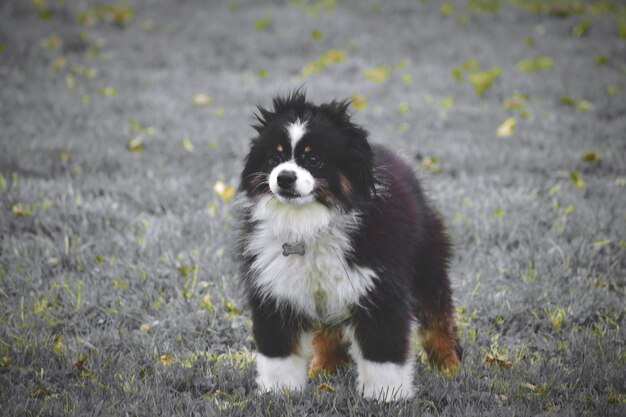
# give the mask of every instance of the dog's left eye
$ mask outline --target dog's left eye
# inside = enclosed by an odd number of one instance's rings
[[[310,167],[315,168],[319,168],[323,166],[323,163],[321,159],[317,156],[313,154],[306,154],[304,157],[306,164]]]

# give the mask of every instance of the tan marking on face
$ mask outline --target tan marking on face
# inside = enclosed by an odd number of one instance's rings
[[[282,145],[280,144],[279,143],[276,147],[276,150],[281,153],[282,153],[284,149]]]
[[[306,153],[311,151],[312,150],[311,146],[307,146],[309,145],[305,146],[304,151]]]

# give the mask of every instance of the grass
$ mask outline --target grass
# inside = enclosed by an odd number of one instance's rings
[[[625,41],[619,36],[626,9],[617,3],[504,1],[280,2],[129,2],[9,1],[0,4],[0,379],[0,409],[3,415],[447,415],[625,415],[626,407],[625,292],[626,114]],[[388,405],[365,401],[353,390],[355,371],[349,367],[333,377],[318,376],[303,392],[280,396],[256,396],[250,321],[238,295],[236,267],[229,252],[233,238],[230,200],[252,130],[254,106],[304,83],[314,101],[356,96],[355,118],[370,131],[372,139],[400,150],[416,166],[447,222],[456,250],[451,272],[465,354],[462,371],[449,379],[421,364],[416,369],[417,397],[410,401]]]

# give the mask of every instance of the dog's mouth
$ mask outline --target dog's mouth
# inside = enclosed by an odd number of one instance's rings
[[[278,194],[282,197],[286,199],[293,199],[298,198],[303,196],[301,194],[294,191],[286,190],[281,189]]]
[[[285,204],[296,206],[301,206],[313,202],[315,198],[313,193],[307,195],[303,195],[294,191],[286,190],[280,190],[279,192],[274,194],[279,201]]]

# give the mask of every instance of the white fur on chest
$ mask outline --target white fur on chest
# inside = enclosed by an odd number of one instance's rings
[[[342,214],[330,210],[321,204],[316,202],[302,206],[285,205],[270,197],[265,197],[254,207],[252,218],[259,223],[255,230],[247,239],[246,252],[256,257],[252,267],[256,276],[255,285],[261,294],[276,299],[279,303],[286,302],[298,311],[307,315],[313,319],[328,323],[338,322],[347,317],[350,306],[358,304],[360,298],[372,288],[377,277],[374,271],[369,268],[354,266],[350,267],[345,260],[345,256],[352,250],[349,232],[358,225],[358,217],[353,214]],[[297,254],[283,255],[283,243],[295,244],[300,242],[305,243],[305,252],[303,256]]]

